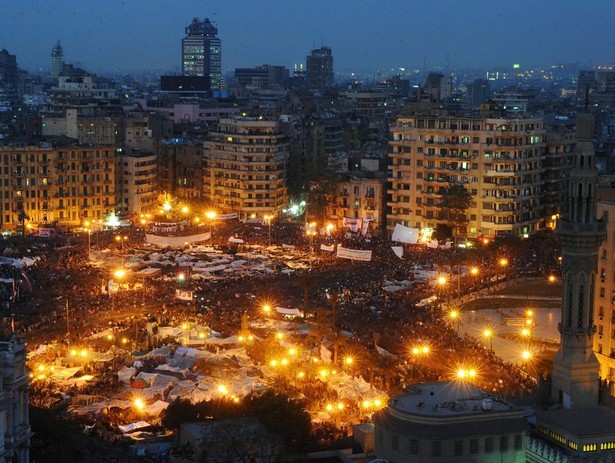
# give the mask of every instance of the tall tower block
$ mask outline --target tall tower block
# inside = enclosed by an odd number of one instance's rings
[[[64,58],[63,49],[59,40],[52,50],[51,55],[51,76],[57,79],[63,70],[64,64]]]
[[[594,318],[594,293],[598,264],[598,253],[600,245],[606,237],[606,221],[596,218],[596,203],[595,198],[597,179],[593,141],[594,118],[590,113],[580,113],[577,119],[577,141],[574,158],[574,164],[570,172],[568,212],[567,217],[559,220],[556,231],[560,239],[563,257],[562,282],[562,313],[559,328],[561,335],[561,345],[554,358],[552,382],[552,399],[568,409],[575,409],[599,405],[598,384],[599,363],[593,352]]]

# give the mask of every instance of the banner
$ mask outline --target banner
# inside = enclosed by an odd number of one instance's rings
[[[218,214],[214,217],[217,219],[222,220],[227,220],[239,218],[237,213],[230,213],[228,214]]]
[[[370,221],[368,220],[363,220],[361,233],[363,237],[365,235],[366,237],[369,226]]]
[[[210,232],[197,235],[181,236],[163,236],[150,234],[146,234],[146,242],[153,245],[160,247],[180,247],[197,242],[210,240]]]
[[[320,247],[321,250],[329,252],[333,252],[335,249],[335,245],[329,245],[321,244]]]
[[[434,249],[437,249],[439,246],[439,244],[437,240],[431,240],[431,241],[427,243],[427,247]]]
[[[237,238],[233,237],[229,237],[228,241],[232,243],[243,244],[245,240]]]
[[[391,248],[397,257],[402,258],[403,256],[403,247],[401,246],[392,246]]]
[[[372,250],[359,250],[344,248],[342,246],[338,246],[337,251],[337,258],[343,258],[352,260],[365,261],[371,261],[372,255]]]
[[[360,228],[362,228],[362,219],[354,218],[348,218],[344,217],[343,220],[343,227],[345,228],[349,228],[351,232],[356,233],[357,233]]]
[[[291,250],[296,248],[296,246],[295,245],[283,244],[282,243],[282,248],[285,249],[291,249]]]
[[[193,291],[187,290],[176,289],[175,294],[176,299],[182,300],[185,301],[192,301],[193,299]]]
[[[419,236],[419,230],[416,228],[410,228],[398,223],[394,228],[391,240],[394,241],[412,244],[416,244],[418,240]]]

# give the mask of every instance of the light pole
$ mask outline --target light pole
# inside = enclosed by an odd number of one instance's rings
[[[213,211],[207,211],[205,214],[209,221],[210,226],[209,230],[210,234],[210,243],[213,243],[213,220],[216,218],[217,214],[216,212],[212,210]]]
[[[270,248],[271,244],[271,221],[273,217],[273,216],[268,214],[264,216],[264,217],[267,222],[268,226],[268,245]]]
[[[449,312],[449,316],[452,322],[456,323],[457,327],[457,333],[459,333],[460,329],[460,315],[459,311],[453,309]]]
[[[117,278],[118,282],[118,286],[116,290],[116,295],[114,298],[112,295],[112,313],[116,312],[115,311],[115,298],[119,296],[119,291],[121,287],[121,280],[125,277],[126,273],[124,269],[119,269],[114,272],[114,277]]]
[[[66,317],[66,323],[67,335],[67,339],[70,346],[70,328],[69,309],[69,302],[67,298],[66,301],[65,307]]]
[[[489,340],[490,346],[490,351],[493,352],[493,330],[490,328],[485,328],[482,333],[484,338]]]
[[[85,221],[87,222],[84,222],[85,229],[88,235],[88,260],[90,260],[91,256],[91,226],[90,228],[91,223],[89,221]]]

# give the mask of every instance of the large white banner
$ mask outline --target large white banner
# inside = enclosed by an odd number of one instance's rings
[[[337,250],[337,258],[343,258],[352,260],[365,261],[371,261],[372,255],[372,250],[359,250],[344,248],[338,245]]]
[[[187,290],[176,289],[176,293],[175,295],[176,299],[182,300],[185,301],[192,301],[193,297],[193,291]]]
[[[418,240],[419,236],[419,229],[407,227],[399,223],[395,225],[391,240],[394,241],[412,244],[416,244]]]
[[[329,245],[321,244],[320,249],[324,251],[331,252],[333,252],[335,249],[335,245]]]
[[[228,214],[217,214],[215,218],[221,220],[226,220],[235,219],[239,216],[238,215],[237,213],[230,213]]]
[[[210,233],[208,232],[197,235],[181,236],[162,236],[158,235],[146,234],[146,242],[159,247],[180,247],[186,245],[186,243],[191,244],[197,242],[210,240]]]
[[[343,220],[343,227],[345,228],[349,228],[351,232],[356,233],[361,229],[362,225],[362,219],[354,218],[348,218],[344,217]]]

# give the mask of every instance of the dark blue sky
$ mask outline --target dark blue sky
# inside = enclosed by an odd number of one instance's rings
[[[333,49],[336,70],[388,70],[395,67],[422,68],[425,55],[430,68],[444,65],[448,53],[451,67],[500,66],[519,62],[526,66],[554,63],[606,64],[615,62],[615,0],[371,0],[21,0],[2,2],[0,9],[0,46],[17,55],[18,65],[28,70],[49,69],[49,54],[56,41],[61,40],[67,61],[95,71],[103,70],[180,69],[180,44],[185,28],[193,17],[208,17],[217,24],[222,42],[224,69],[268,63],[289,66],[304,61],[310,49],[323,43]]]

